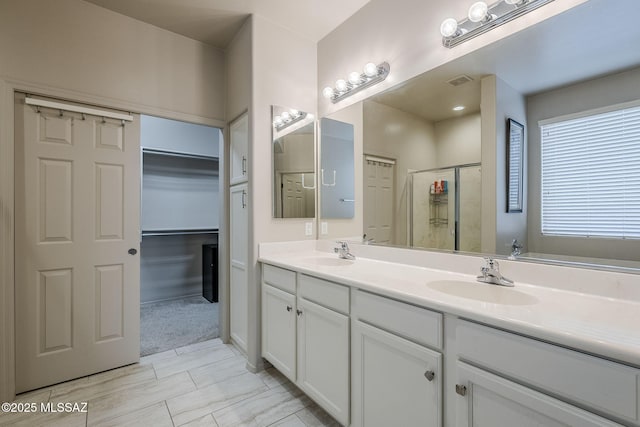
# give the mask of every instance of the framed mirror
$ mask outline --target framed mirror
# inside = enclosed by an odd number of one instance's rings
[[[522,195],[523,191],[523,170],[524,148],[525,129],[523,125],[510,118],[507,119],[506,146],[506,152],[507,156],[506,163],[507,168],[506,172],[507,176],[506,182],[507,186],[507,213],[521,213],[523,209]]]
[[[272,106],[272,184],[273,218],[315,218],[316,185],[315,162],[315,124],[313,115],[296,109],[277,106]]]
[[[543,213],[543,190],[551,188],[542,163],[544,123],[578,118],[590,111],[608,111],[616,106],[640,103],[640,49],[640,29],[628,11],[638,5],[632,0],[621,0],[613,4],[604,0],[592,0],[564,12],[362,101],[362,135],[362,174],[356,177],[356,187],[363,187],[362,213],[362,228],[345,234],[375,236],[375,244],[455,251],[469,251],[501,256],[511,255],[515,241],[522,246],[520,258],[537,261],[568,263],[640,272],[640,238],[595,236],[587,230],[570,236],[544,232]],[[563,185],[582,172],[547,150],[545,154],[565,165],[559,185]],[[607,211],[607,218],[615,218],[612,201],[602,198],[599,206]],[[609,159],[603,150],[595,150],[603,162]],[[387,184],[375,185],[374,177],[381,182],[386,179]],[[586,138],[579,137],[576,143],[585,144]],[[594,182],[605,183],[595,177]]]

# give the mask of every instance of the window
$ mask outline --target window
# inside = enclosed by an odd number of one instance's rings
[[[614,110],[586,113],[577,118],[553,120],[541,122],[541,218],[541,232],[545,235],[620,238],[640,238],[640,105],[629,107],[618,107]]]

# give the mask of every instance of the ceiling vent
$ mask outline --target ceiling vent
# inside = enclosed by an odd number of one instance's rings
[[[451,79],[446,82],[447,83],[455,87],[462,85],[469,82],[473,81],[474,80],[470,77],[466,75],[461,75]]]

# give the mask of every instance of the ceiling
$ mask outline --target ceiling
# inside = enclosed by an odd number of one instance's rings
[[[493,73],[522,95],[529,95],[640,66],[640,26],[637,22],[637,14],[630,11],[638,11],[638,0],[592,0],[583,4],[428,72],[372,98],[373,100],[435,122],[457,116],[480,111],[480,78]],[[473,78],[472,82],[454,87],[445,82],[464,73]],[[450,109],[456,105],[466,105],[466,110],[456,113]]]
[[[86,1],[178,34],[209,44],[224,50],[250,14],[258,14],[315,42],[320,40],[366,4],[370,0],[235,0],[86,0]]]

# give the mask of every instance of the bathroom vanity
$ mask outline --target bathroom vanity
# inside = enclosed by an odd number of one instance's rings
[[[259,247],[262,266],[262,356],[272,364],[342,424],[356,426],[488,426],[553,426],[558,425],[587,426],[640,425],[640,299],[631,286],[639,276],[536,264],[503,262],[504,273],[517,282],[514,289],[479,283],[474,279],[484,262],[481,257],[411,251],[395,248],[355,246],[356,260],[344,260],[329,252],[329,241],[264,244]],[[533,284],[542,280],[550,281],[549,285]]]

